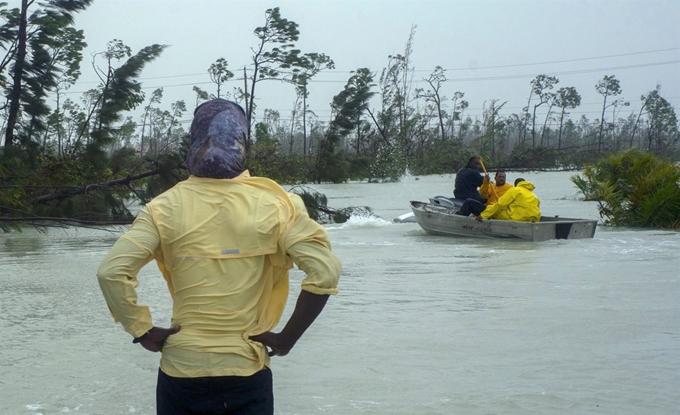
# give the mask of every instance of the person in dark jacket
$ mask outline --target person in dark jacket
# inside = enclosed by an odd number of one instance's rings
[[[467,166],[457,170],[453,193],[455,198],[463,200],[469,199],[473,199],[485,206],[487,199],[481,196],[478,189],[483,183],[483,177],[480,172],[481,170],[481,164],[478,157],[474,156],[469,159]]]

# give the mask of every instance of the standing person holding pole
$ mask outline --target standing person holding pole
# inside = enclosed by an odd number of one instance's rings
[[[186,163],[190,177],[154,199],[142,208],[131,228],[115,244],[99,266],[97,277],[111,314],[140,345],[149,351],[162,353],[156,391],[158,415],[219,414],[273,414],[273,393],[270,356],[285,356],[322,311],[330,295],[335,293],[342,266],[333,253],[325,229],[310,218],[300,197],[286,192],[276,183],[266,178],[251,177],[244,166],[248,124],[241,106],[223,99],[214,99],[199,106],[195,111],[190,133],[191,143]],[[155,326],[148,307],[137,304],[137,272],[155,258],[169,289],[174,304],[170,329]],[[293,314],[280,333],[271,332],[280,320],[288,297],[288,271],[294,263],[306,274]]]

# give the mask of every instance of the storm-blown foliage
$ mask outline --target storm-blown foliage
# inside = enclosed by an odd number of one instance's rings
[[[598,200],[600,214],[610,225],[680,229],[680,166],[657,158],[649,153],[643,153],[637,150],[629,150],[606,158],[586,167],[582,175],[573,176],[572,180],[588,200]]]
[[[326,181],[341,182],[347,179],[349,163],[345,160],[339,147],[343,139],[359,127],[362,115],[367,110],[368,102],[374,94],[371,90],[373,80],[373,76],[367,68],[362,68],[353,73],[342,91],[334,97],[331,106],[334,116],[320,144],[315,170],[317,182]]]
[[[42,55],[41,62],[53,55],[53,66],[50,73],[75,78],[79,72],[80,49],[84,45],[66,47],[61,40],[64,33],[78,37],[78,33],[65,27],[51,34],[37,28],[38,35],[31,40],[31,58],[21,85],[22,110],[16,113],[19,140],[0,149],[0,225],[20,220],[34,223],[54,219],[89,224],[130,222],[134,217],[127,205],[146,201],[187,175],[179,168],[185,159],[180,139],[167,151],[154,153],[155,158],[140,158],[129,144],[136,125],[129,118],[121,125],[116,125],[127,112],[137,107],[144,99],[141,83],[137,80],[145,66],[159,56],[165,47],[161,45],[152,45],[133,55],[127,46],[115,40],[110,43],[106,51],[99,54],[107,62],[104,68],[96,68],[102,84],[84,94],[83,107],[68,99],[62,102],[57,98],[57,107],[51,111],[44,104],[44,96],[51,91],[59,98],[60,84],[45,75],[48,67],[36,66],[35,60]],[[172,122],[164,131],[175,134]],[[36,15],[51,16],[49,9]],[[59,60],[64,52],[75,55]],[[63,17],[57,16],[52,21],[60,22]],[[115,61],[125,60],[116,68]],[[12,90],[7,92],[10,98],[15,94]],[[183,104],[175,108],[185,108]]]
[[[80,75],[86,35],[75,27],[74,14],[90,5],[91,0],[21,0],[21,7],[10,8],[0,0],[0,50],[5,52],[0,61],[0,85],[6,104],[0,107],[0,125],[4,146],[0,148],[0,223],[50,217],[86,221],[130,221],[133,213],[126,206],[140,204],[187,176],[183,166],[191,108],[216,96],[225,96],[242,105],[252,128],[247,148],[247,161],[251,174],[269,177],[283,184],[361,180],[374,182],[399,180],[407,171],[414,175],[453,173],[472,155],[482,156],[488,169],[575,169],[631,147],[676,160],[680,154],[680,136],[674,107],[661,95],[661,86],[640,97],[641,106],[631,115],[620,113],[630,103],[622,98],[624,86],[611,74],[592,85],[602,96],[602,108],[593,119],[569,113],[581,105],[581,94],[573,87],[560,85],[556,76],[539,75],[527,83],[529,98],[518,114],[508,111],[511,106],[486,96],[480,114],[468,115],[469,99],[439,65],[417,86],[413,49],[416,45],[416,26],[412,27],[402,52],[387,56],[385,68],[363,68],[353,71],[329,104],[330,116],[319,117],[307,102],[318,86],[317,74],[335,68],[335,61],[321,52],[306,53],[295,46],[300,36],[299,24],[284,17],[279,7],[265,10],[263,25],[254,29],[255,42],[249,62],[233,62],[228,50],[216,50],[215,62],[205,74],[216,86],[216,95],[195,86],[186,90],[187,98],[171,103],[163,102],[163,88],[147,89],[141,82],[142,70],[161,56],[166,46],[154,44],[135,53],[120,40],[114,39],[92,56],[91,68],[101,82],[75,99],[71,89]],[[643,218],[629,221],[659,223],[672,199],[668,194],[646,195],[637,203]],[[257,108],[263,81],[276,81],[289,88],[288,98],[282,93],[277,105],[290,104],[290,111]],[[664,182],[660,189],[671,194],[672,186]],[[227,92],[229,82],[236,81],[238,86]],[[243,70],[229,71],[228,62]],[[332,215],[349,216],[340,208]]]
[[[50,111],[46,97],[49,92],[62,86],[73,84],[80,74],[79,67],[82,57],[81,52],[85,46],[83,32],[72,27],[74,13],[84,10],[91,4],[92,0],[53,0],[40,3],[36,8],[33,1],[22,0],[20,8],[6,9],[7,3],[0,3],[0,19],[4,20],[0,27],[0,48],[4,50],[5,54],[0,63],[0,85],[6,86],[5,93],[7,98],[4,146],[11,146],[19,142],[25,147],[34,144],[37,137],[46,130],[46,117]],[[11,77],[11,82],[6,81]]]
[[[101,103],[98,110],[97,121],[98,127],[93,133],[93,142],[100,146],[106,144],[110,144],[113,137],[110,131],[114,123],[121,120],[123,112],[132,110],[142,103],[144,99],[141,83],[137,79],[145,65],[157,58],[167,46],[161,45],[152,45],[142,49],[136,54],[128,58],[126,62],[117,68],[109,68],[103,92],[100,99]],[[107,59],[112,58],[107,54]]]

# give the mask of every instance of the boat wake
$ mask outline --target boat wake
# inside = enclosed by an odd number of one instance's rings
[[[327,227],[327,229],[348,229],[371,228],[380,228],[393,225],[394,224],[381,218],[373,215],[365,214],[360,214],[358,215],[351,215],[349,219],[345,222],[337,226]]]

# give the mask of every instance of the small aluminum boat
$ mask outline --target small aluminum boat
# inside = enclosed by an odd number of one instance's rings
[[[457,201],[438,196],[430,199],[430,203],[411,200],[410,204],[415,221],[428,233],[444,235],[483,238],[517,239],[528,241],[542,241],[554,239],[574,239],[593,238],[598,224],[596,220],[541,216],[540,222],[523,222],[487,219],[481,220],[456,214],[459,207]],[[403,215],[404,222],[413,220]]]

